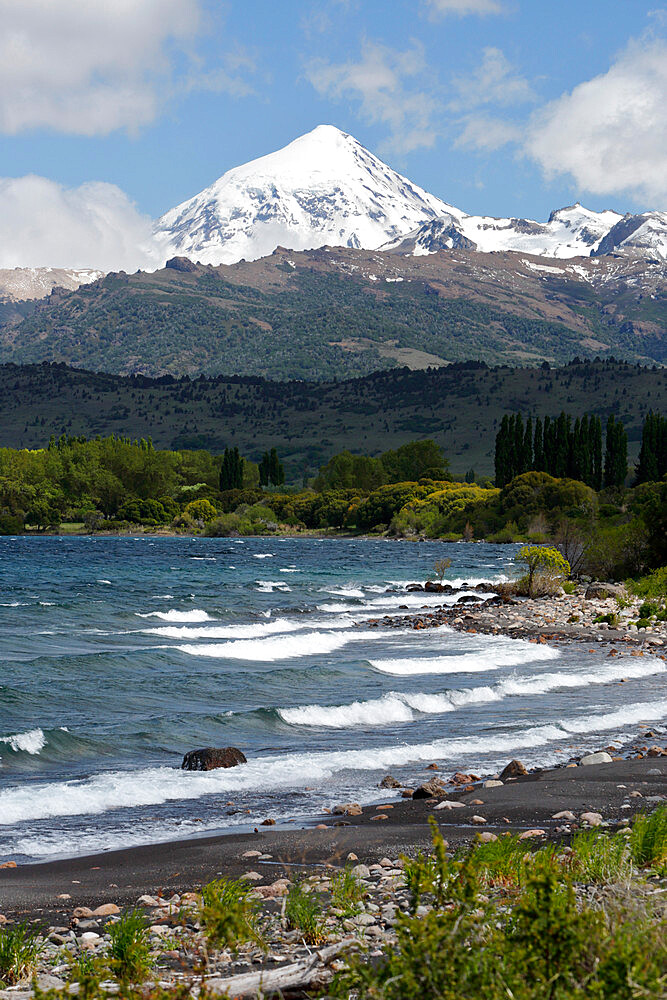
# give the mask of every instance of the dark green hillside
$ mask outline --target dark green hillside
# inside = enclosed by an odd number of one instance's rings
[[[516,255],[439,255],[411,258],[340,249],[292,253],[282,250],[260,261],[182,271],[170,268],[150,274],[113,274],[71,293],[59,292],[40,302],[22,322],[0,326],[0,362],[31,363],[47,360],[121,374],[255,375],[275,379],[340,379],[405,365],[414,369],[474,358],[493,364],[565,363],[573,357],[615,356],[634,360],[666,362],[667,309],[663,295],[641,294],[638,285],[608,281],[594,286],[568,271],[563,278],[546,275]]]
[[[642,420],[648,411],[667,412],[667,370],[612,362],[574,362],[562,368],[489,368],[474,361],[428,371],[392,370],[340,383],[272,382],[256,378],[175,379],[169,375],[158,380],[91,373],[60,365],[0,366],[0,446],[43,447],[52,435],[115,435],[152,438],[156,448],[206,448],[218,453],[231,444],[254,461],[275,445],[285,462],[288,481],[300,481],[305,470],[312,474],[333,455],[347,448],[356,453],[377,454],[416,438],[433,438],[444,450],[454,473],[462,474],[473,467],[478,474],[493,474],[493,441],[503,415],[509,412],[555,417],[563,410],[574,414],[595,413],[605,420],[612,413],[624,422],[628,435],[630,459],[634,462],[638,454]]]

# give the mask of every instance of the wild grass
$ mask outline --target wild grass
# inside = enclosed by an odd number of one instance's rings
[[[632,857],[626,837],[620,834],[610,835],[597,830],[578,831],[572,839],[569,853],[560,855],[571,875],[579,881],[586,882],[603,883],[630,877],[632,873]]]
[[[634,863],[640,868],[653,868],[662,876],[667,875],[667,805],[663,804],[649,814],[643,813],[636,816],[632,826],[630,838],[630,849]]]
[[[236,947],[240,944],[251,941],[263,946],[263,939],[259,925],[259,901],[251,897],[252,887],[242,880],[220,878],[204,886],[201,893],[202,897],[200,916],[207,944],[213,948]]]
[[[321,943],[324,938],[324,931],[321,902],[314,893],[308,892],[302,882],[294,882],[290,887],[285,906],[285,915],[288,927],[293,930],[298,930],[306,944],[313,945]]]
[[[38,938],[38,932],[24,924],[17,925],[0,929],[0,978],[5,985],[10,986],[30,977],[34,973],[39,954],[43,947]]]
[[[151,967],[150,943],[146,918],[140,910],[128,910],[117,921],[108,925],[108,932],[110,937],[109,958],[109,967],[113,974],[123,983],[139,983],[145,979]]]
[[[351,916],[359,912],[361,903],[367,893],[361,883],[352,873],[351,869],[347,868],[333,876],[331,883],[330,891],[333,906],[341,911],[343,917]]]

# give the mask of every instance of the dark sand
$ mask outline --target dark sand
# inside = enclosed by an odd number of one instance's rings
[[[481,829],[498,833],[540,827],[553,836],[559,823],[550,817],[565,808],[577,814],[590,810],[601,813],[605,820],[615,824],[641,810],[654,808],[660,797],[667,797],[667,757],[645,758],[537,772],[495,788],[485,789],[478,784],[473,791],[448,793],[448,798],[466,802],[466,808],[433,811],[434,801],[382,798],[378,789],[378,803],[393,805],[386,820],[372,820],[379,810],[367,805],[362,816],[345,818],[345,826],[335,826],[340,817],[324,816],[314,818],[313,823],[327,823],[327,828],[259,827],[259,833],[235,833],[138,847],[96,855],[0,870],[0,912],[11,918],[66,925],[73,908],[78,905],[94,906],[112,901],[122,906],[133,905],[143,893],[168,895],[190,890],[220,875],[236,877],[251,869],[262,873],[268,883],[300,865],[343,864],[349,852],[356,853],[360,862],[371,863],[385,856],[392,858],[430,846],[428,815],[435,815],[446,839],[453,845],[472,840]],[[240,858],[249,848],[273,855],[270,863]],[[486,826],[475,826],[470,821],[473,814],[486,818]],[[421,771],[414,784],[434,776],[433,771]],[[629,797],[632,791],[639,791],[642,797]],[[58,896],[67,893],[71,898],[62,901]],[[469,805],[478,798],[483,805]]]

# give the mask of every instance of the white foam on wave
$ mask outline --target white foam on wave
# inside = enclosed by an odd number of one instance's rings
[[[286,592],[290,592],[292,588],[282,581],[271,581],[257,580],[256,583],[258,592],[271,593],[275,591]]]
[[[313,628],[313,623],[288,619],[273,619],[268,622],[213,626],[194,627],[186,626],[165,626],[142,630],[147,634],[159,636],[163,638],[180,639],[252,639],[277,634],[308,630]],[[342,616],[337,619],[327,619],[326,630],[351,628],[355,623],[351,616]],[[270,611],[265,616],[270,617]]]
[[[595,670],[580,672],[561,671],[535,675],[524,678],[508,678],[492,686],[487,685],[448,691],[436,694],[396,692],[392,691],[377,699],[341,705],[327,706],[313,704],[278,709],[278,715],[287,723],[293,725],[330,728],[352,728],[358,726],[378,726],[413,721],[416,714],[442,714],[470,705],[497,702],[506,697],[534,695],[560,689],[569,689],[608,683],[622,679],[637,679],[666,672],[667,668],[662,660],[653,657],[648,663],[620,661]]]
[[[159,804],[169,801],[196,799],[205,795],[284,788],[302,788],[304,784],[313,785],[330,780],[334,774],[343,771],[378,771],[435,758],[459,763],[468,758],[474,759],[479,773],[489,773],[497,768],[494,760],[485,767],[483,758],[493,754],[519,753],[571,739],[574,734],[622,730],[640,721],[657,722],[667,717],[667,699],[630,705],[606,714],[581,716],[516,732],[484,733],[473,737],[445,738],[421,744],[351,750],[269,755],[251,760],[242,767],[201,772],[185,772],[175,768],[152,768],[134,771],[108,772],[75,781],[17,785],[0,792],[0,825],[11,825],[26,821],[60,816],[100,814],[110,810]]]
[[[262,559],[269,558],[273,558],[275,554],[271,553],[255,553],[254,555],[253,553],[253,558]]]
[[[177,622],[201,622],[213,620],[209,614],[203,610],[195,609],[187,611],[175,609],[171,609],[165,612],[157,611],[146,613],[136,613],[138,617],[146,618],[150,618],[154,617],[164,621]]]
[[[364,591],[358,588],[350,587],[348,588],[343,587],[339,588],[325,588],[324,592],[334,595],[349,598],[364,598]]]
[[[47,742],[44,732],[41,728],[36,728],[31,730],[2,737],[0,737],[0,742],[10,746],[13,751],[18,752],[22,751],[32,755],[38,755]]]
[[[352,630],[342,631],[312,632],[305,634],[280,636],[273,638],[239,640],[220,643],[194,645],[188,644],[175,647],[188,655],[230,659],[254,660],[260,662],[273,662],[280,660],[332,653],[351,642],[380,638],[377,633]]]
[[[374,659],[368,661],[373,668],[383,673],[399,676],[430,674],[479,673],[535,661],[545,661],[559,658],[561,654],[558,649],[544,645],[533,644],[519,640],[508,640],[508,645],[495,644],[486,650],[458,655],[444,655],[433,657],[422,657]]]
[[[366,600],[363,604],[355,604],[354,609],[377,612],[387,611],[403,608],[410,610],[419,609],[423,607],[439,607],[443,605],[453,605],[465,592],[453,594],[412,593],[395,593],[390,596],[385,596]],[[351,610],[350,604],[343,604],[335,602],[327,602],[316,606],[319,611],[338,613]],[[365,597],[363,593],[352,593],[348,591],[344,596],[352,600]]]

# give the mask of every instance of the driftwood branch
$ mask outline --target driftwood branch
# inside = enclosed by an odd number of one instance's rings
[[[311,987],[323,985],[331,979],[332,973],[327,967],[331,960],[345,950],[357,943],[354,938],[348,938],[337,943],[318,950],[306,959],[276,969],[238,975],[230,977],[206,980],[206,990],[209,995],[227,995],[234,998],[255,997],[259,994],[269,994],[290,989]]]

